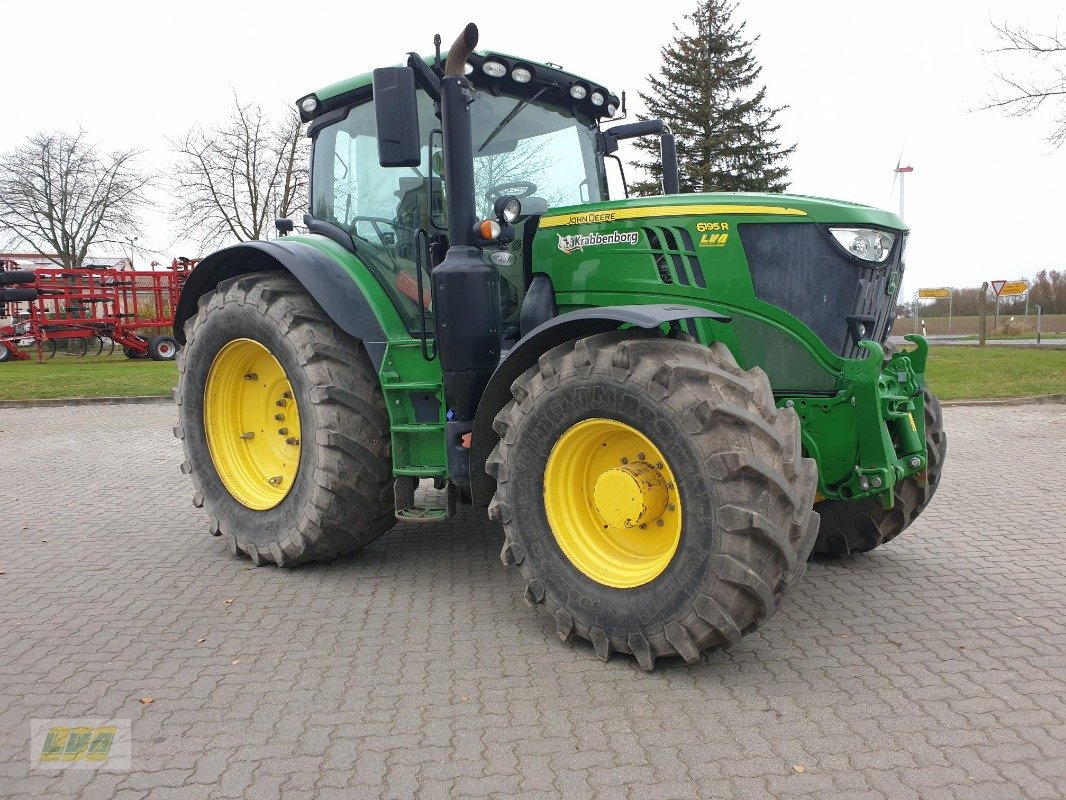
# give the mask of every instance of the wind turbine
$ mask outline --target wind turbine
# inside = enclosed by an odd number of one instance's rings
[[[892,191],[894,191],[897,178],[899,179],[900,190],[899,195],[899,216],[902,221],[904,217],[904,192],[905,178],[906,174],[913,172],[913,165],[902,166],[902,148],[894,172]]]

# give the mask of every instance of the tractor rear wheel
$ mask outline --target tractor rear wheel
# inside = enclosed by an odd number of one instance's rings
[[[341,331],[293,277],[274,271],[231,278],[200,300],[197,313],[186,325],[186,346],[178,352],[179,384],[175,391],[180,423],[174,432],[182,441],[186,459],[181,468],[190,475],[195,489],[194,504],[210,514],[210,533],[227,537],[233,554],[247,554],[256,565],[267,562],[285,565],[330,558],[357,550],[384,534],[395,522],[390,453],[390,428],[377,375],[361,343]]]
[[[922,486],[916,477],[908,477],[896,484],[894,491],[894,505],[892,509],[883,509],[878,498],[866,498],[856,501],[827,500],[818,504],[817,509],[821,517],[821,526],[814,550],[816,556],[842,556],[870,551],[892,540],[906,529],[926,508],[938,488],[947,451],[947,441],[940,402],[928,389],[923,388],[927,455],[926,485]]]
[[[589,640],[605,661],[615,652],[633,654],[642,668],[653,669],[657,658],[680,656],[692,663],[706,650],[728,646],[770,618],[800,577],[816,535],[818,515],[812,511],[817,476],[814,462],[801,456],[799,419],[791,409],[777,409],[765,373],[740,369],[724,344],[710,347],[626,331],[593,336],[555,347],[512,385],[513,399],[496,417],[495,428],[502,438],[486,464],[498,486],[488,514],[503,525],[505,541],[501,555],[505,565],[517,565],[526,581],[526,602],[543,606],[554,618],[560,638]]]

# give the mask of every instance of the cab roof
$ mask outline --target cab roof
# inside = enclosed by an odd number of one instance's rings
[[[572,107],[574,111],[598,119],[614,117],[621,106],[620,98],[601,84],[564,71],[559,66],[494,51],[478,50],[470,55],[467,78],[480,90],[498,94],[533,96],[552,104]],[[328,112],[370,99],[372,94],[373,72],[367,72],[332,84],[299,99],[298,106],[308,97],[314,97],[318,102],[314,112],[309,114],[301,108],[300,113],[306,123]],[[492,77],[483,70],[484,62],[495,62],[503,65],[505,72],[502,77]],[[521,83],[512,78],[512,71],[520,66],[531,74],[529,82]],[[421,57],[439,76],[443,74],[435,69],[435,55]],[[575,86],[584,88],[584,96],[576,99],[570,92],[581,93]],[[597,104],[592,101],[598,93],[603,101]]]

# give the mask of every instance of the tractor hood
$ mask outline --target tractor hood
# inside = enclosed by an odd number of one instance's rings
[[[779,218],[783,221],[810,221],[827,224],[863,224],[896,230],[908,230],[896,214],[870,206],[830,199],[800,195],[761,193],[696,193],[688,194],[634,198],[551,209],[541,220],[540,228],[603,223],[632,219],[683,217],[700,217],[708,215],[736,215]]]

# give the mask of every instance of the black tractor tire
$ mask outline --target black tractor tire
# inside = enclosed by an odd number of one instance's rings
[[[177,341],[173,336],[163,334],[155,336],[149,341],[148,350],[148,355],[152,360],[159,361],[174,361],[180,347]]]
[[[894,505],[892,509],[883,509],[879,499],[871,497],[856,501],[827,500],[816,505],[821,518],[821,526],[813,553],[817,556],[843,556],[867,552],[887,543],[906,530],[930,503],[939,485],[947,452],[947,440],[940,401],[925,387],[923,393],[928,462],[926,486],[922,486],[915,476],[908,477],[896,484],[894,491]]]
[[[36,280],[36,275],[33,271],[27,270],[13,270],[0,272],[0,286],[6,286],[18,284],[34,283]]]
[[[389,423],[378,376],[362,344],[339,329],[298,282],[291,275],[262,271],[223,281],[216,289],[200,298],[196,315],[185,324],[186,344],[177,354],[179,381],[174,394],[179,407],[179,424],[174,433],[182,441],[185,457],[181,470],[190,476],[195,490],[193,505],[204,509],[210,517],[209,533],[226,537],[233,555],[246,554],[256,566],[269,562],[282,566],[329,559],[358,550],[386,533],[395,523]],[[261,343],[278,361],[291,384],[301,423],[301,448],[299,464],[292,487],[281,503],[265,511],[254,511],[233,497],[218,475],[207,442],[204,419],[206,378],[217,354],[228,342],[245,337]]]
[[[503,525],[505,538],[501,558],[505,565],[517,565],[526,582],[526,603],[541,606],[555,619],[558,635],[564,642],[574,637],[590,641],[600,659],[608,660],[613,652],[633,654],[642,669],[652,670],[657,659],[679,656],[691,664],[709,650],[728,647],[771,617],[802,575],[818,529],[818,515],[813,510],[817,471],[813,460],[802,457],[799,419],[792,409],[776,409],[769,381],[762,369],[742,370],[722,343],[708,346],[625,331],[600,334],[560,345],[545,354],[511,386],[514,398],[496,417],[494,427],[501,437],[486,465],[498,484],[488,515]],[[591,579],[564,554],[548,521],[544,498],[546,462],[560,436],[578,422],[598,418],[615,420],[635,428],[654,443],[669,464],[678,486],[682,523],[678,546],[665,570],[643,585],[619,589]]]
[[[8,347],[2,343],[0,343],[0,363],[3,363],[13,359],[12,352]]]

